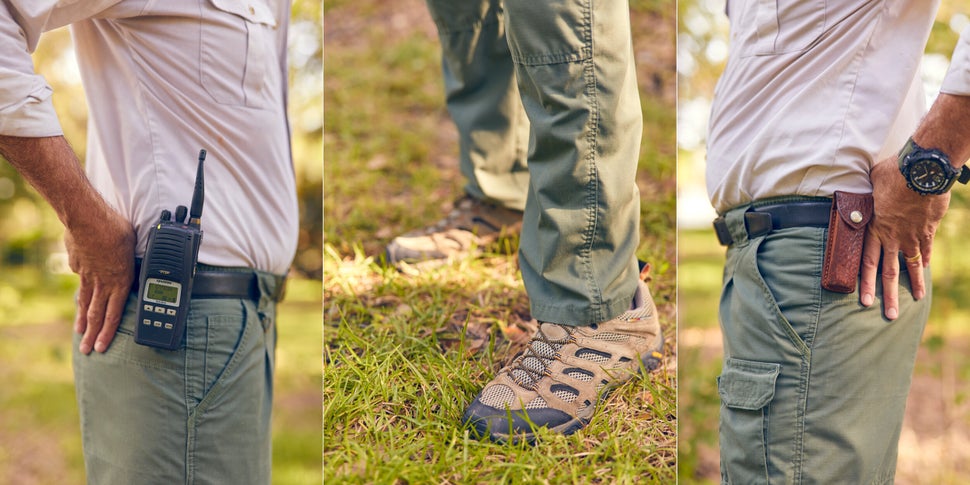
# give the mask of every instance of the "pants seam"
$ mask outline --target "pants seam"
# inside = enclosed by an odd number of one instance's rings
[[[808,408],[808,391],[810,387],[812,363],[812,353],[821,317],[823,304],[820,284],[813,293],[814,305],[814,316],[812,323],[811,331],[806,334],[806,340],[805,344],[808,348],[808,353],[802,355],[801,376],[799,383],[799,400],[796,415],[796,423],[793,462],[793,476],[796,484],[802,481],[804,458],[803,460],[804,446],[805,420]],[[824,253],[824,238],[816,240],[816,270],[813,274],[813,278],[820,282],[822,262],[821,260]]]
[[[594,60],[591,54],[593,41],[591,5],[587,1],[584,5],[583,27],[584,43],[584,54],[583,69],[586,80],[585,86],[590,115],[586,137],[588,151],[586,156],[588,181],[587,186],[586,208],[587,216],[587,229],[585,233],[585,242],[582,252],[582,258],[585,276],[591,297],[590,313],[594,320],[605,320],[601,289],[597,283],[591,255],[597,232],[599,206],[597,157],[598,145],[599,113],[596,92],[597,85]]]
[[[184,385],[183,391],[186,420],[185,424],[186,428],[185,461],[185,476],[186,484],[191,484],[194,480],[194,463],[196,436],[195,437],[196,430],[194,414],[192,410],[190,386],[190,375],[189,371],[191,362],[189,357],[190,353],[186,347],[184,359],[185,365],[182,374]]]

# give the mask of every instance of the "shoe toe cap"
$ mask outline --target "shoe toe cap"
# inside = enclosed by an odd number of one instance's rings
[[[520,437],[524,438],[531,443],[534,438],[533,433],[536,428],[547,427],[563,434],[569,434],[581,428],[585,423],[562,411],[550,408],[524,409],[501,409],[483,404],[477,397],[464,412],[463,423],[472,427],[479,436],[487,436],[494,441],[503,442]]]

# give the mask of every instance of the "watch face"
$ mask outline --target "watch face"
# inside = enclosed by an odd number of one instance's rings
[[[913,162],[909,170],[909,181],[919,190],[930,192],[934,192],[940,190],[946,186],[949,178],[946,170],[942,165],[943,161],[935,158],[924,158]]]

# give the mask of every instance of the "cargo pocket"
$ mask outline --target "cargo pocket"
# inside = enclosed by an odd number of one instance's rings
[[[577,62],[590,59],[592,55],[592,5],[590,0],[568,0],[560,2],[536,2],[522,1],[506,4],[505,8],[509,17],[518,17],[529,21],[512,23],[507,26],[509,30],[508,41],[512,59],[516,64],[528,66],[537,66]]]
[[[720,425],[721,474],[723,483],[750,484],[768,483],[767,464],[767,433],[769,422],[770,404],[774,396],[776,380],[780,371],[780,364],[749,361],[730,358],[726,360],[722,375],[717,380],[718,392],[722,402]]]
[[[267,107],[270,99],[268,70],[274,67],[272,50],[276,44],[274,38],[277,22],[273,12],[265,0],[250,0],[243,2],[232,0],[209,0],[211,8],[203,8],[204,20],[201,33],[200,73],[202,85],[215,101],[222,104],[237,105],[259,108]]]

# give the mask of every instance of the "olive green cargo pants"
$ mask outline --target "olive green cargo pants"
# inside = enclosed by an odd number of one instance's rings
[[[177,350],[162,350],[134,343],[138,304],[137,295],[130,295],[116,336],[105,353],[80,354],[76,348],[81,336],[75,336],[73,363],[80,416],[84,458],[88,483],[97,485],[244,484],[269,484],[271,479],[271,417],[276,336],[276,303],[268,296],[277,293],[275,277],[257,271],[259,287],[263,296],[257,301],[234,299],[192,299],[183,343]]]
[[[724,338],[724,368],[717,384],[721,399],[720,436],[722,482],[734,484],[846,483],[875,484],[892,483],[896,466],[897,446],[919,340],[928,316],[930,300],[913,301],[907,273],[900,275],[900,316],[895,322],[884,319],[881,306],[882,286],[877,287],[876,301],[869,309],[860,305],[858,293],[842,294],[821,289],[820,284],[827,228],[794,227],[749,240],[743,229],[744,206],[725,215],[735,242],[728,250],[719,313]]]
[[[427,0],[442,42],[448,106],[460,133],[462,170],[470,180],[468,192],[516,208],[525,199],[524,223],[520,245],[520,265],[535,319],[569,325],[586,325],[610,319],[628,309],[637,284],[637,267],[634,253],[638,243],[639,196],[635,182],[642,123],[633,56],[627,1],[591,1],[477,0],[459,1]],[[528,179],[521,171],[528,125],[521,114],[522,105],[531,124],[528,152]]]

